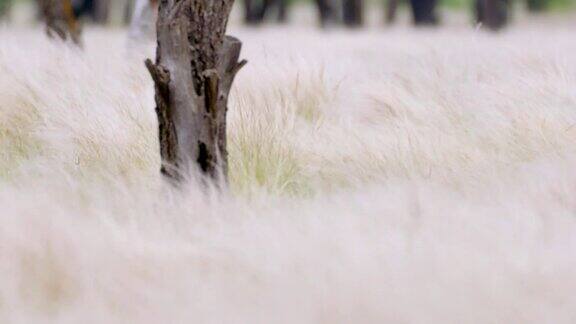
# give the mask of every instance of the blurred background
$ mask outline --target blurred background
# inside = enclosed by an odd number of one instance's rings
[[[553,20],[572,15],[576,7],[576,0],[237,0],[232,18],[233,24],[244,24],[250,26],[269,26],[273,24],[286,24],[332,28],[336,27],[361,28],[369,26],[383,28],[395,25],[408,26],[410,25],[436,27],[461,25],[474,28],[483,27],[489,30],[499,30],[513,24],[528,20]],[[69,2],[73,9],[74,19],[80,20],[84,24],[90,24],[114,27],[127,26],[136,19],[141,29],[149,28],[150,22],[154,20],[154,11],[156,0],[0,0],[0,19],[2,24],[17,25],[29,25],[41,20],[41,4],[55,5],[59,2]]]

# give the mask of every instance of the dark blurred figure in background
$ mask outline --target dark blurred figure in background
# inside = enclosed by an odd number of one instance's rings
[[[244,0],[244,20],[246,24],[253,25],[261,24],[275,11],[276,22],[285,23],[288,19],[289,0]],[[334,0],[314,0],[317,7],[320,24],[323,27],[338,21],[338,16],[333,4]],[[360,2],[363,0],[343,0],[346,2]]]
[[[393,24],[396,20],[397,15],[397,11],[400,0],[387,0],[386,3],[384,16],[385,14],[385,20],[386,24]]]
[[[71,0],[40,0],[37,1],[40,17],[44,21],[47,35],[51,38],[58,38],[64,41],[71,40],[77,45],[81,46],[81,28],[75,16]]]
[[[348,27],[361,27],[364,21],[364,14],[363,16],[364,8],[364,0],[342,0],[343,10],[343,23]]]
[[[330,24],[334,24],[338,21],[336,11],[331,0],[315,0],[317,7],[319,20],[321,27],[325,27]]]
[[[134,19],[137,23],[145,21],[148,27],[149,21],[155,17],[151,13],[156,0],[72,0],[75,17],[88,19],[97,24],[105,24],[114,19],[111,10],[122,10],[126,12],[123,18],[125,23],[131,20],[130,18],[135,15],[131,27],[135,26]],[[364,22],[364,5],[367,0],[308,0],[316,5],[320,27],[336,24],[343,24],[347,27],[361,27]],[[288,11],[292,0],[243,0],[245,24],[258,25],[269,19],[284,24],[288,19]],[[386,2],[385,11],[385,20],[389,25],[395,21],[400,1],[405,1],[409,4],[414,25],[419,26],[430,26],[439,24],[439,18],[437,12],[438,0],[380,0]],[[475,21],[490,30],[498,30],[506,26],[509,20],[511,0],[472,0]],[[542,12],[548,9],[550,0],[523,0],[529,12],[536,13]],[[0,0],[0,20],[7,17],[10,7],[14,0]],[[144,28],[140,27],[132,30],[152,30],[149,27]]]
[[[426,26],[437,25],[439,21],[436,10],[437,6],[437,0],[410,0],[410,5],[413,19],[413,23],[417,26]],[[398,5],[400,0],[388,0],[386,7],[385,20],[387,24],[391,24],[395,22],[396,18]]]
[[[245,0],[243,1],[244,9],[244,23],[247,24],[256,24],[258,21],[257,16],[257,1],[253,0]]]
[[[278,22],[283,23],[287,21],[288,0],[244,0],[244,5],[245,13],[244,17],[245,23],[250,24],[259,24],[263,22],[269,16],[271,11],[276,11],[276,19]]]
[[[79,18],[83,17],[87,17],[95,23],[100,24],[106,24],[109,19],[110,7],[111,3],[110,0],[74,0],[73,2],[74,14]]]
[[[245,12],[244,19],[246,24],[256,25],[264,22],[271,14],[275,14],[276,21],[282,23],[286,22],[288,18],[288,12],[289,0],[244,0],[244,8]],[[342,4],[342,22],[349,27],[360,27],[363,23],[363,6],[364,0],[339,0]],[[335,6],[338,0],[314,0],[317,7],[320,25],[323,27],[332,24],[339,22],[339,16]]]
[[[270,15],[270,11],[276,11],[276,20],[280,23],[286,23],[287,19],[288,0],[264,0],[264,2],[261,11],[261,17],[264,21],[267,17],[267,15]]]
[[[549,1],[547,0],[527,0],[527,8],[529,12],[534,13],[539,13],[543,12],[547,10],[549,5]]]
[[[12,3],[12,0],[0,0],[0,21],[5,20],[9,18],[9,14]]]
[[[488,29],[496,31],[501,29],[507,25],[509,18],[509,10],[510,4],[509,0],[476,0],[475,5],[475,18],[477,23],[487,27]]]
[[[437,0],[410,0],[411,7],[412,9],[413,21],[416,26],[434,25],[438,25],[438,18],[436,12]]]

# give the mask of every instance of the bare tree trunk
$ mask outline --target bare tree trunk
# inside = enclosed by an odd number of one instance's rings
[[[344,24],[349,27],[360,27],[363,23],[363,0],[343,0],[343,14]]]
[[[75,44],[80,44],[80,29],[74,13],[72,5],[70,0],[39,0],[39,3],[46,26],[46,31],[49,37],[54,37],[56,36],[63,40],[71,39]]]
[[[234,78],[246,61],[239,61],[241,43],[238,39],[225,35],[228,18],[234,0],[160,0],[157,28],[158,45],[155,64],[150,59],[145,62],[155,83],[156,97],[156,111],[158,116],[160,148],[162,160],[162,173],[168,178],[177,182],[182,181],[188,172],[196,169],[209,178],[226,181],[227,168],[226,119],[228,98]]]
[[[508,22],[509,0],[476,0],[476,22],[484,25],[488,28],[492,30],[498,30],[504,27]]]

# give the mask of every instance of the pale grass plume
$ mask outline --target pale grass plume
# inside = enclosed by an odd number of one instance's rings
[[[471,29],[422,30],[306,31],[290,27],[259,30],[235,28],[230,32],[243,40],[249,64],[238,77],[230,104],[230,191],[202,190],[193,182],[177,193],[160,180],[152,83],[143,65],[143,58],[153,56],[152,45],[131,53],[124,32],[86,29],[84,51],[46,40],[39,29],[2,29],[0,33],[0,323],[570,323],[576,318],[576,154],[576,41],[571,24],[559,26],[517,27],[496,36]]]

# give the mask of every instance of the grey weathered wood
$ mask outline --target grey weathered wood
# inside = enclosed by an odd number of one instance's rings
[[[71,0],[38,0],[42,15],[46,25],[46,32],[50,38],[56,36],[63,40],[71,39],[75,44],[80,44],[80,29],[72,8]]]
[[[235,38],[224,35],[233,0],[161,0],[159,6],[157,29],[157,46],[156,61],[147,60],[146,65],[155,83],[156,97],[156,108],[159,124],[159,136],[162,161],[162,173],[172,180],[181,181],[186,174],[196,169],[211,179],[225,180],[227,171],[226,121],[228,97],[235,77],[246,61],[239,61],[241,42]]]

